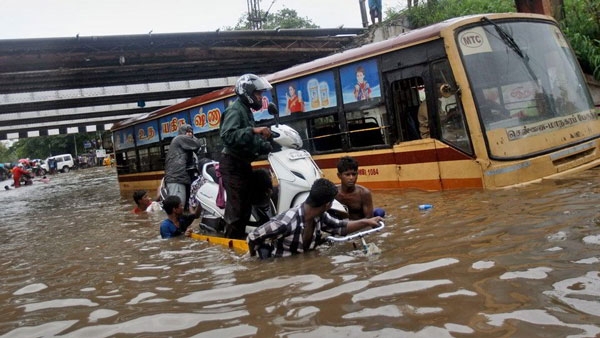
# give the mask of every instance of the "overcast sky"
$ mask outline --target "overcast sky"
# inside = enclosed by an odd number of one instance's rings
[[[17,39],[50,37],[93,36],[155,33],[204,32],[235,25],[242,14],[247,12],[247,0],[0,0],[0,39]],[[359,7],[359,0],[261,0],[260,5],[262,10],[267,10],[273,2],[270,12],[276,12],[285,7],[296,10],[300,16],[310,19],[322,28],[334,28],[343,25],[347,28],[363,27]],[[384,11],[391,6],[397,8],[404,4],[405,0],[383,0]]]

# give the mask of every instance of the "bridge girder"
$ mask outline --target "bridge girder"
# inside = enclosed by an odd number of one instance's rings
[[[102,130],[111,124],[129,117],[161,108],[168,102],[179,101],[230,85],[231,79],[248,72],[267,74],[358,45],[356,37],[365,32],[364,28],[343,28],[339,29],[314,29],[185,33],[8,40],[0,40],[0,139],[31,137],[55,132],[66,133],[69,128]],[[154,89],[131,91],[114,89],[137,85],[154,86]],[[159,88],[182,82],[195,83],[182,88],[165,90]],[[87,91],[99,91],[98,95],[83,95]],[[143,108],[136,104],[141,101],[147,103]]]

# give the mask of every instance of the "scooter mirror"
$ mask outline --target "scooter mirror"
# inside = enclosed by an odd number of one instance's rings
[[[278,107],[277,109],[276,105],[272,102],[268,104],[268,112],[269,114],[274,116],[279,114]]]
[[[273,116],[277,125],[279,124],[279,111],[276,105],[272,102],[268,104],[268,113]]]

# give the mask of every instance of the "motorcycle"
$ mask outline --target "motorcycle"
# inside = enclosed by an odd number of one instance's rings
[[[302,139],[298,132],[289,126],[279,123],[279,113],[277,108],[272,102],[268,107],[268,113],[274,117],[275,124],[271,126],[272,142],[278,145],[267,157],[270,167],[277,181],[278,195],[276,202],[270,198],[266,202],[253,205],[249,224],[245,227],[247,234],[256,227],[264,223],[277,214],[304,202],[308,196],[313,182],[323,176],[322,172],[314,161],[310,153],[302,148]],[[201,174],[206,182],[199,188],[195,196],[203,210],[201,227],[204,231],[215,232],[222,232],[225,224],[224,219],[225,209],[217,206],[217,196],[219,192],[218,162],[210,161],[202,165]],[[335,199],[331,211],[336,217],[343,218],[348,217],[347,208]]]

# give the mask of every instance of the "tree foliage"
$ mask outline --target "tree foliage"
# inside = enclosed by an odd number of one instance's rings
[[[592,74],[596,80],[600,80],[600,2],[596,0],[564,0],[564,18],[561,22],[561,27],[577,56],[584,72]]]
[[[0,163],[13,163],[17,161],[18,159],[12,148],[8,148],[4,143],[0,143]]]
[[[274,29],[278,28],[283,29],[316,28],[320,27],[313,23],[311,19],[299,17],[295,9],[284,8],[273,14],[262,11],[261,12],[263,18],[262,27],[264,29]],[[250,30],[252,26],[247,12],[238,19],[238,22],[232,30]],[[233,28],[227,28],[230,30]]]
[[[33,137],[20,139],[14,143],[8,150],[4,145],[0,144],[0,163],[11,162],[15,162],[21,158],[28,158],[33,159],[37,158],[44,159],[50,156],[61,154],[69,153],[74,155],[83,153],[87,151],[84,147],[84,142],[89,142],[93,144],[98,136],[95,132],[90,133]],[[104,133],[110,133],[108,130]]]
[[[389,18],[393,18],[401,16],[406,16],[411,25],[411,28],[417,28],[429,25],[456,17],[474,14],[487,13],[510,12],[515,12],[516,8],[513,0],[498,0],[494,1],[484,0],[439,0],[437,1],[423,1],[419,2],[418,6],[414,6],[402,12],[388,12],[388,16],[393,15]]]
[[[53,136],[44,136],[20,139],[13,144],[14,153],[20,158],[39,158],[44,159],[49,156],[65,153],[73,153],[73,135],[55,135]]]

